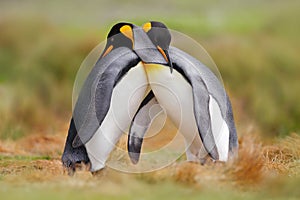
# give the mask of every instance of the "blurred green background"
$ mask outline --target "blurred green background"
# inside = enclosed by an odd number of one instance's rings
[[[72,106],[71,99],[73,82],[77,71],[84,58],[97,44],[105,39],[107,32],[113,24],[119,21],[128,21],[140,25],[150,20],[162,21],[170,28],[191,36],[204,46],[216,63],[221,73],[226,87],[233,101],[235,115],[240,133],[246,132],[245,127],[254,126],[263,136],[270,137],[284,136],[293,132],[299,132],[300,126],[300,89],[299,85],[300,71],[300,20],[300,1],[292,0],[283,1],[275,0],[257,1],[234,0],[226,1],[200,1],[196,0],[188,1],[154,0],[146,2],[138,0],[114,1],[110,0],[98,1],[28,1],[9,1],[1,0],[0,6],[0,139],[16,139],[28,134],[39,131],[52,133],[68,122],[71,114]]]

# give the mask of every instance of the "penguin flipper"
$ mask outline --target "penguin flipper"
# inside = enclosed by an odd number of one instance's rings
[[[68,170],[69,175],[71,175],[75,172],[76,164],[82,162],[86,164],[90,162],[85,146],[80,146],[76,148],[73,147],[72,144],[74,137],[78,136],[76,128],[74,124],[74,120],[72,118],[71,120],[67,138],[66,141],[64,151],[61,159],[64,167]]]
[[[222,160],[227,160],[223,158],[228,154],[228,149],[229,135],[227,139],[228,129],[227,124],[222,123],[226,117],[227,106],[226,91],[215,75],[204,65],[199,61],[186,53],[174,47],[170,47],[169,53],[174,69],[181,73],[190,84],[192,87],[194,107],[194,113],[200,137],[205,148],[209,155],[215,160],[220,160],[220,152],[223,151]],[[224,133],[225,136],[221,139],[226,142],[220,142],[220,136]],[[221,150],[218,148],[221,147]]]
[[[234,121],[234,119],[231,102],[228,95],[227,96],[227,110],[226,119],[225,119],[228,125],[230,131],[229,140],[229,156],[234,157],[236,157],[238,153],[238,138],[236,129]]]
[[[200,137],[205,148],[208,153],[214,160],[218,160],[219,159],[219,155],[214,136],[212,130],[211,121],[212,121],[209,108],[210,96],[205,85],[201,79],[200,77],[195,77],[197,78],[191,79],[192,88],[193,92],[194,112],[195,117]]]
[[[102,123],[110,107],[111,98],[114,87],[129,70],[140,62],[139,58],[130,49],[121,47],[111,52],[106,56],[98,61],[86,80],[77,102],[76,103],[75,108],[73,112],[73,116],[78,132],[78,137],[75,137],[72,143],[73,147],[77,147],[87,143],[93,136]]]
[[[154,106],[152,105],[158,104],[158,102],[154,95],[153,91],[151,90],[144,99],[140,105],[137,112],[132,120],[129,130],[127,148],[128,146],[128,153],[132,163],[137,164],[139,160],[140,156],[141,149],[144,137],[150,126],[153,119],[151,119],[150,111],[150,109]],[[151,113],[153,115],[151,116],[156,116],[164,110],[160,106],[158,110],[154,110],[155,113]]]

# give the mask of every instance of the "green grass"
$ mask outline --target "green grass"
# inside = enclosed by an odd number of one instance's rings
[[[139,187],[133,188],[125,188],[120,190],[122,190],[121,194],[116,195],[111,191],[104,193],[100,192],[95,188],[91,189],[91,188],[66,188],[54,186],[47,186],[47,188],[42,187],[22,188],[13,189],[6,186],[2,187],[0,191],[5,189],[5,193],[1,194],[3,198],[8,199],[74,199],[118,199],[122,200],[131,199],[142,199],[146,200],[151,199],[212,199],[226,199],[234,197],[237,198],[238,195],[232,195],[217,193],[203,193],[197,192],[192,189],[180,187],[180,186],[168,183],[163,183],[158,186],[146,184],[141,182]]]
[[[244,191],[236,189],[218,188],[208,184],[202,188],[197,188],[187,185],[165,181],[154,184],[148,183],[142,180],[129,180],[125,186],[114,182],[109,182],[103,183],[93,180],[92,184],[86,183],[84,184],[86,185],[76,184],[76,180],[65,180],[65,183],[59,182],[61,183],[54,182],[46,185],[37,183],[29,185],[9,184],[9,185],[1,183],[0,192],[2,198],[7,199],[87,199],[91,200],[96,199],[118,199],[122,200],[137,199],[149,200],[154,199],[171,199],[175,200],[186,199],[206,199],[210,200],[219,199],[245,199],[249,200],[260,199],[272,199],[276,200],[287,199],[298,199],[300,195],[297,185],[299,185],[299,180],[280,180],[267,186],[263,186],[263,188],[252,191]]]
[[[22,155],[10,156],[0,155],[0,161],[26,161],[41,160],[49,160],[52,159],[48,156],[20,156]]]

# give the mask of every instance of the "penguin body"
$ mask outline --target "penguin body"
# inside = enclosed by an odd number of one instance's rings
[[[144,69],[141,64],[140,59],[133,51],[133,33],[134,25],[127,23],[119,23],[113,26],[113,27],[108,35],[107,44],[99,59],[85,81],[74,108],[64,152],[62,158],[63,164],[65,167],[74,171],[76,163],[85,162],[85,163],[91,162],[91,171],[97,171],[104,167],[105,162],[109,154],[122,134],[126,129],[123,127],[128,127],[132,118],[137,110],[144,97],[148,84]]]
[[[208,154],[214,160],[227,161],[229,157],[235,155],[238,145],[232,110],[230,101],[223,86],[214,74],[202,63],[186,53],[174,47],[170,47],[170,34],[164,24],[157,22],[147,23],[147,27],[145,31],[156,47],[163,55],[168,64],[163,64],[151,57],[142,58],[150,85],[155,97],[161,106],[166,110],[167,114],[175,124],[183,135],[185,139],[187,160],[204,163]],[[136,131],[130,128],[128,146],[129,154],[133,163],[137,163],[139,158],[139,154],[142,143],[136,139],[132,142],[131,132]],[[136,134],[134,135],[144,135],[145,133]],[[153,25],[157,27],[151,29]]]
[[[164,109],[170,118],[178,128],[183,135],[185,139],[187,160],[197,162],[204,163],[208,153],[214,160],[227,161],[230,154],[234,154],[238,145],[236,131],[233,119],[231,104],[225,90],[216,77],[209,69],[200,62],[193,58],[189,55],[174,47],[170,47],[169,55],[174,67],[173,73],[170,73],[169,66],[158,64],[154,61],[153,63],[144,63],[145,68],[149,83],[154,95],[158,102]],[[130,149],[130,145],[136,149],[141,148],[142,142],[137,139],[135,143],[130,142],[134,139],[131,136],[133,131],[137,135],[137,131],[131,128],[129,134],[128,148],[131,155],[131,161],[136,164],[139,158],[137,151]],[[140,133],[140,135],[145,135],[145,133]]]

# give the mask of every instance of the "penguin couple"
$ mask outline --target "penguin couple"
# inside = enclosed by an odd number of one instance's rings
[[[91,163],[90,171],[94,172],[104,168],[109,155],[124,132],[129,128],[128,139],[128,153],[133,164],[138,163],[144,137],[152,121],[149,116],[150,109],[156,104],[160,104],[160,110],[165,112],[184,137],[186,148],[186,156],[188,161],[204,163],[209,157],[213,160],[226,162],[229,158],[237,154],[238,141],[230,100],[222,84],[212,71],[195,58],[177,48],[170,46],[171,35],[168,29],[163,23],[151,21],[139,27],[129,23],[119,23],[113,26],[107,37],[107,43],[101,55],[85,81],[74,108],[62,159],[63,164],[69,171],[74,172],[77,163]]]

